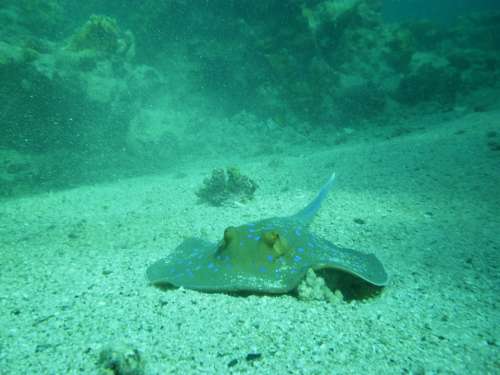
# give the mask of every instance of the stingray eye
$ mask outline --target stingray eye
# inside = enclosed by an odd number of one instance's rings
[[[263,238],[264,242],[271,246],[272,246],[276,243],[275,242],[279,240],[279,233],[278,233],[274,231],[268,231],[263,234]]]
[[[236,231],[234,227],[227,227],[224,232],[224,240],[227,242],[234,238],[236,233]]]
[[[236,236],[236,229],[233,227],[228,227],[224,230],[223,239],[219,242],[218,247],[218,251],[222,251],[227,248],[227,247],[230,243]]]

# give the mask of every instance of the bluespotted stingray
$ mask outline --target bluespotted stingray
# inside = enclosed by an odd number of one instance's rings
[[[189,238],[182,243],[165,259],[157,261],[147,269],[147,277],[152,285],[182,287],[199,291],[228,292],[286,293],[295,289],[304,278],[308,270],[333,270],[349,274],[373,286],[380,287],[387,285],[388,276],[382,264],[375,255],[337,246],[330,242],[311,233],[308,228],[319,208],[334,184],[335,174],[333,174],[313,200],[304,208],[292,216],[284,217],[273,217],[235,227],[231,226],[226,228],[222,240],[217,244],[198,238]]]

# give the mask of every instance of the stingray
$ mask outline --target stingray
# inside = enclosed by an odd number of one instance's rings
[[[147,278],[151,284],[163,287],[182,287],[195,290],[211,292],[252,292],[276,294],[289,292],[297,288],[309,269],[318,270],[331,270],[346,273],[375,287],[384,287],[388,281],[388,276],[382,264],[375,255],[337,246],[325,239],[319,237],[309,231],[309,226],[324,200],[334,184],[335,174],[333,174],[321,189],[317,196],[305,207],[292,216],[284,217],[273,217],[237,226],[230,226],[225,229],[222,240],[216,244],[200,238],[189,238],[183,241],[169,256],[154,263],[147,270]]]

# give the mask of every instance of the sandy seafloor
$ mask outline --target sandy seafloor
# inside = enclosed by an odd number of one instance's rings
[[[320,151],[295,149],[288,155],[256,158],[239,163],[240,169],[261,184],[255,200],[244,206],[218,208],[197,204],[194,192],[212,168],[224,165],[224,161],[206,161],[163,176],[151,176],[3,201],[0,206],[0,374],[98,374],[97,361],[102,348],[126,345],[141,352],[148,374],[500,374],[500,151],[488,146],[490,141],[500,142],[500,112],[470,114],[447,122],[422,121],[408,135],[368,142],[364,137]],[[383,261],[392,279],[381,295],[364,301],[329,303],[321,301],[306,302],[289,295],[236,297],[183,290],[162,291],[146,284],[145,267],[165,255],[189,235],[201,235],[216,241],[227,225],[296,212],[312,198],[334,167],[339,181],[312,226],[313,231],[339,245],[373,252]],[[246,360],[248,353],[260,353],[259,359]],[[365,220],[365,225],[355,223],[356,217]]]

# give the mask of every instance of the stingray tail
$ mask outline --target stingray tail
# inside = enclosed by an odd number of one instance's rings
[[[292,217],[294,220],[299,221],[304,225],[309,224],[312,220],[321,206],[322,203],[334,185],[335,177],[335,173],[332,173],[329,179],[323,186],[316,197],[305,207],[294,215]]]

